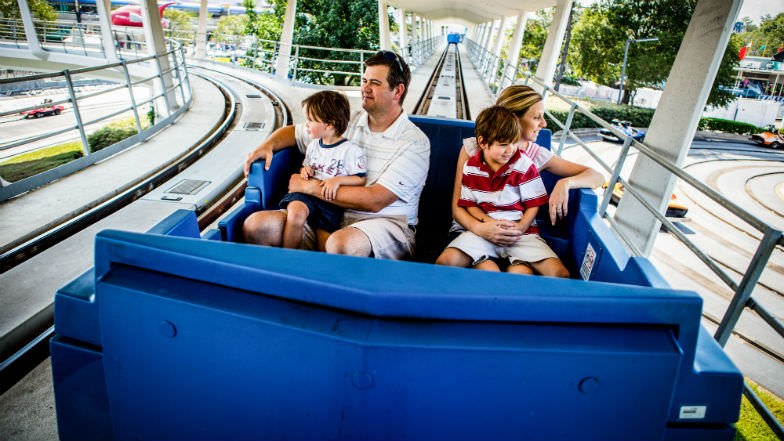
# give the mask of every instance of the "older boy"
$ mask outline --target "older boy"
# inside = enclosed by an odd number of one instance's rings
[[[480,221],[492,219],[514,221],[514,227],[524,234],[517,242],[509,246],[498,246],[470,232],[464,232],[449,244],[448,248],[454,248],[463,253],[465,265],[479,269],[499,271],[499,266],[490,258],[504,258],[509,260],[508,272],[524,274],[534,274],[534,268],[545,275],[554,275],[540,270],[555,266],[553,261],[542,264],[549,259],[554,259],[563,267],[556,255],[539,235],[535,220],[539,206],[546,204],[548,200],[545,188],[537,170],[530,158],[520,153],[515,144],[520,136],[520,128],[517,119],[511,111],[499,106],[495,106],[484,110],[477,117],[475,129],[480,150],[466,162],[463,168],[461,196],[458,205],[466,208],[470,214]]]

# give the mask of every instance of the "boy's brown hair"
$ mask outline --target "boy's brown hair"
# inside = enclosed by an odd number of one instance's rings
[[[521,132],[517,119],[511,111],[501,106],[493,106],[483,110],[477,117],[475,125],[475,132],[478,143],[481,136],[483,144],[492,145],[495,141],[499,142],[514,143],[520,138]]]
[[[303,100],[302,103],[310,119],[319,121],[333,126],[335,130],[335,134],[339,136],[345,132],[350,118],[350,106],[348,100],[344,94],[334,91],[320,91]]]

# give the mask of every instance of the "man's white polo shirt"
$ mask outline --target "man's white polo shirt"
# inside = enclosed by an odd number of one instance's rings
[[[410,121],[405,111],[383,132],[371,132],[368,123],[368,115],[364,110],[353,113],[344,137],[362,148],[365,154],[367,165],[367,176],[366,187],[379,183],[399,198],[391,204],[375,214],[380,215],[406,215],[409,225],[416,225],[419,199],[426,180],[429,166],[430,147],[429,140],[423,132]],[[298,124],[295,128],[297,144],[300,151],[304,152],[311,140],[303,124]]]

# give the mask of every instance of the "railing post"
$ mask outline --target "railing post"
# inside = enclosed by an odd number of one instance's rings
[[[715,340],[724,348],[751,295],[753,290],[759,279],[771,254],[782,235],[781,231],[768,228],[763,237],[754,255],[750,264],[745,273],[721,322],[714,335]]]
[[[138,109],[133,91],[133,87],[131,79],[129,73],[126,59],[121,61],[126,82],[126,87],[128,88],[131,104],[132,109],[134,116],[138,132],[141,133],[142,129]]]
[[[293,81],[297,81],[298,75],[299,56],[299,52],[300,46],[296,44],[295,49],[294,62],[294,66]]]
[[[165,81],[163,77],[162,67],[160,63],[160,59],[157,53],[154,56],[158,70],[158,77],[161,83],[162,91],[162,96],[164,100],[167,116],[171,115],[171,108],[172,110],[171,104],[169,100],[167,88]]]
[[[567,136],[569,132],[575,111],[577,107],[577,104],[573,102],[565,124],[561,138],[560,144],[557,151],[557,155],[561,155]]]
[[[90,150],[89,145],[81,117],[70,73],[68,70],[64,70],[63,73],[69,94],[69,99],[72,103],[74,114],[82,143],[82,149],[85,155],[86,156],[90,154]]]
[[[618,179],[629,152],[632,140],[632,137],[627,137],[625,140],[618,158],[618,162],[615,167],[609,181],[600,206],[598,211],[599,215],[603,218],[609,205],[615,185]]]

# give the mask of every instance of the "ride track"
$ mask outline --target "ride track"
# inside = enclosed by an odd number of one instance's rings
[[[414,108],[413,114],[448,117],[467,120],[471,120],[466,89],[463,80],[461,60],[457,44],[450,43],[444,50],[433,72],[428,81],[424,91]]]
[[[188,66],[192,73],[216,85],[224,98],[223,116],[217,128],[203,137],[201,141],[163,169],[152,173],[137,184],[95,207],[84,210],[70,219],[3,253],[0,257],[0,274],[4,273],[124,208],[133,206],[139,200],[178,181],[180,177],[187,177],[190,167],[223,142],[235,131],[245,130],[256,131],[252,122],[245,122],[243,127],[238,126],[244,121],[243,112],[252,113],[250,100],[257,101],[262,97],[270,102],[274,115],[272,127],[264,123],[260,124],[262,131],[253,134],[263,137],[292,120],[290,111],[283,101],[271,90],[249,79],[201,66]],[[23,342],[14,345],[13,354],[0,362],[0,394],[8,389],[49,355],[49,341],[54,332],[53,320],[50,314],[45,327],[38,327],[36,331],[23,337]],[[246,183],[240,172],[240,177],[221,183],[220,197],[211,199],[208,204],[196,207],[200,229],[205,229],[243,197]],[[172,204],[171,213],[181,207]],[[239,168],[241,158],[234,161]],[[93,262],[85,262],[89,267]]]

